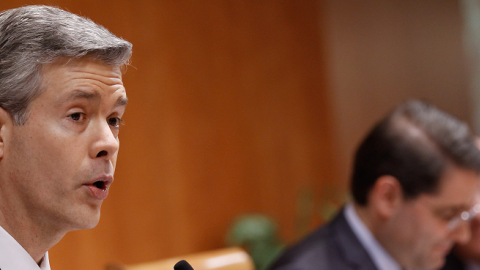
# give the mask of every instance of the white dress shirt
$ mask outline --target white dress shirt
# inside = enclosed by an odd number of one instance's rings
[[[370,256],[378,270],[399,270],[403,269],[400,266],[380,244],[361,220],[358,216],[356,212],[352,203],[350,203],[345,206],[344,214],[348,224],[349,224],[357,238]]]
[[[45,254],[40,266],[39,266],[25,249],[7,232],[0,226],[0,270],[50,270],[50,268],[48,256],[48,252]]]

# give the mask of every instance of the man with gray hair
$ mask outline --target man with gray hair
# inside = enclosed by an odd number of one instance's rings
[[[45,6],[28,6],[0,12],[0,270],[50,269],[47,251],[69,231],[96,227],[99,220],[102,201],[107,197],[109,188],[112,183],[119,146],[118,133],[127,102],[126,92],[122,82],[122,70],[130,59],[132,44],[113,35],[109,31],[87,19],[56,8]]]

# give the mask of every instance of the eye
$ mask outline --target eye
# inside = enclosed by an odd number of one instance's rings
[[[439,218],[445,221],[449,221],[455,218],[461,214],[457,211],[444,211],[442,212],[438,212],[437,215]]]
[[[123,122],[120,117],[113,117],[108,119],[108,124],[116,128],[119,128],[120,125],[124,123]]]
[[[456,215],[448,214],[450,215],[447,215],[441,216],[442,219],[446,221],[450,221],[458,216]]]
[[[74,121],[78,122],[84,119],[85,118],[85,114],[79,112],[77,113],[73,113],[68,116]]]

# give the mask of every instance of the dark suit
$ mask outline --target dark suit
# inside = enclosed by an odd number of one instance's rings
[[[280,257],[270,268],[270,270],[351,270],[377,270],[372,260],[351,229],[345,218],[343,209],[331,222],[312,233],[297,244],[287,249]]]
[[[445,265],[440,269],[443,270],[466,270],[466,264],[451,252],[447,256]]]

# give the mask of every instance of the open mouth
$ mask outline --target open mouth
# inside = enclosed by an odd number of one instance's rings
[[[93,187],[94,186],[99,189],[106,190],[107,188],[107,187],[104,181],[97,181],[93,183]]]
[[[90,193],[93,197],[94,198],[98,200],[104,200],[108,195],[108,190],[113,181],[113,177],[111,176],[101,176],[89,183],[85,183],[84,185],[90,192]]]

